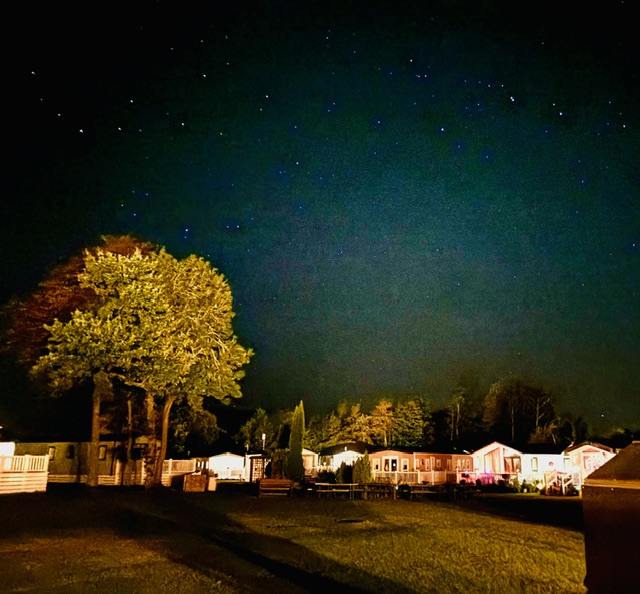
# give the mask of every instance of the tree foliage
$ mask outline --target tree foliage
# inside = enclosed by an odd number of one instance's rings
[[[355,441],[384,447],[397,446],[417,447],[431,442],[433,433],[428,402],[418,396],[401,399],[394,405],[390,400],[383,398],[374,407],[370,413],[363,412],[360,404],[340,403],[336,410],[326,415],[312,417],[309,424],[306,443],[312,449],[317,450],[344,442]]]
[[[46,326],[51,325],[56,319],[66,323],[76,310],[87,311],[98,307],[98,295],[92,290],[82,286],[78,277],[84,270],[86,253],[95,253],[100,250],[125,256],[132,255],[136,250],[144,254],[148,254],[159,249],[152,244],[129,236],[105,236],[100,246],[92,247],[80,254],[73,256],[53,269],[32,293],[23,298],[13,300],[4,308],[3,345],[19,363],[30,367],[46,352],[49,333]]]
[[[393,410],[392,443],[395,446],[406,447],[416,447],[425,445],[431,441],[430,436],[430,415],[428,411],[428,406],[421,399],[415,398],[411,398],[397,403]]]
[[[76,382],[94,377],[99,372],[128,386],[139,388],[145,394],[146,430],[151,440],[147,462],[149,481],[159,482],[161,465],[166,451],[170,410],[177,397],[195,402],[205,396],[225,400],[241,397],[239,383],[252,352],[238,344],[231,325],[233,316],[231,291],[226,279],[201,258],[191,256],[178,261],[163,250],[147,253],[137,249],[130,256],[99,249],[94,252],[85,251],[84,268],[78,276],[81,289],[94,293],[93,307],[84,310],[76,309],[67,321],[57,319],[46,328],[50,334],[46,354],[40,357],[33,368],[34,375],[45,374],[54,391],[66,390]],[[161,449],[157,450],[159,437]]]
[[[545,390],[524,384],[519,381],[494,383],[490,388],[484,403],[484,422],[496,439],[512,443],[525,443],[533,439],[548,441],[554,441],[557,428],[557,419],[551,394]]]
[[[354,462],[353,469],[353,482],[360,484],[366,484],[371,483],[372,479],[371,466],[368,452],[365,452],[363,456]]]
[[[294,409],[289,440],[289,454],[287,466],[287,474],[288,478],[299,482],[304,479],[304,467],[302,455],[303,443],[305,428],[304,409],[302,400]]]
[[[242,444],[246,449],[254,451],[261,451],[265,449],[271,449],[274,445],[274,439],[276,434],[273,424],[266,411],[259,407],[252,416],[240,428],[236,436],[236,441]]]

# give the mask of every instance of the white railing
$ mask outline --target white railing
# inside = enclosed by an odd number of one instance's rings
[[[183,460],[177,460],[167,459],[163,463],[161,482],[164,486],[171,486],[172,477],[193,473],[197,470],[195,459]],[[86,483],[89,477],[85,474],[79,475],[73,474],[49,474],[49,482],[64,483]],[[98,477],[98,484],[102,486],[117,486],[122,484],[122,473],[119,467],[114,474],[100,474]],[[143,463],[139,462],[134,464],[132,460],[133,465],[131,480],[131,485],[143,485],[146,477],[146,471]]]
[[[0,456],[0,494],[46,491],[49,458],[47,455],[39,456],[25,455],[23,456]]]
[[[415,471],[411,472],[405,471],[378,471],[372,470],[372,478],[374,482],[384,482],[396,485],[401,484],[432,484],[461,483],[463,482],[470,483],[475,483],[475,474],[463,472],[436,470],[432,471]]]
[[[34,472],[47,471],[49,458],[47,455],[38,456],[28,455],[24,455],[22,456],[0,456],[0,472]]]
[[[162,475],[168,474],[172,475],[181,474],[188,474],[196,471],[196,465],[197,461],[196,459],[178,460],[167,459],[163,463]]]

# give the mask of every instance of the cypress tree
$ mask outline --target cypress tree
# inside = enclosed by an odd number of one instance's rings
[[[287,474],[289,479],[299,482],[304,479],[304,467],[302,455],[303,443],[303,439],[305,428],[305,424],[303,403],[301,400],[294,410],[291,426],[291,430],[289,440],[289,458],[287,468]]]

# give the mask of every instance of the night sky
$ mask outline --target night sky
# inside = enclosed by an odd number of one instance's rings
[[[234,296],[236,330],[243,345],[256,349],[243,384],[245,406],[292,407],[302,398],[309,415],[330,410],[340,399],[367,402],[413,394],[427,396],[434,409],[445,404],[461,374],[476,376],[484,384],[514,376],[549,387],[561,398],[557,409],[580,413],[596,424],[640,425],[640,84],[637,36],[624,30],[632,22],[633,2],[600,2],[561,14],[553,2],[342,2],[97,2],[71,8],[57,3],[36,8],[22,7],[13,21],[5,21],[6,98],[0,281],[2,301],[33,287],[53,265],[107,234],[130,234],[160,243],[176,258],[199,253],[228,277]]]

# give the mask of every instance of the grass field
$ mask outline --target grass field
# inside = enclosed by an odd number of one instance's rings
[[[437,502],[320,500],[306,498],[260,497],[234,493],[126,492],[114,489],[80,490],[0,497],[0,570],[4,592],[47,593],[103,592],[116,593],[286,592],[475,593],[582,593],[585,570],[583,537],[580,531],[498,516],[475,504],[474,508]]]

